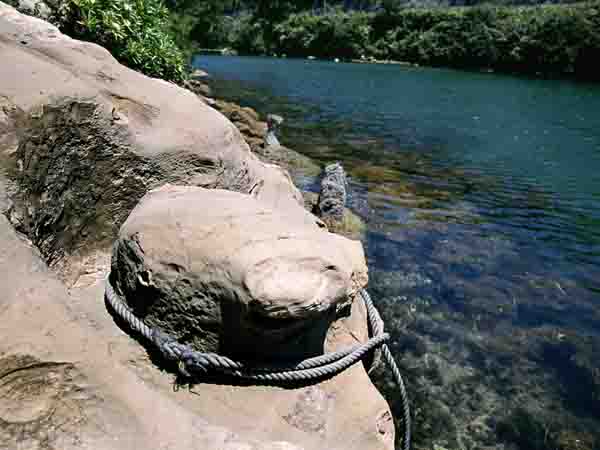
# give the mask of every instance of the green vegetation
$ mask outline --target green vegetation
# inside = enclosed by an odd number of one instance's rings
[[[200,48],[231,48],[243,54],[259,54],[330,58],[392,60],[424,65],[560,76],[600,80],[600,73],[595,68],[595,62],[600,56],[600,0],[585,3],[527,6],[500,6],[511,3],[535,3],[539,0],[487,0],[493,2],[482,6],[450,6],[458,4],[478,4],[481,0],[302,0],[163,0],[115,0],[59,0],[48,5],[59,5],[53,21],[65,32],[73,37],[100,43],[123,63],[148,75],[178,82],[185,78],[185,59]],[[426,8],[408,8],[408,4],[437,6]]]
[[[185,76],[185,60],[182,52],[175,43],[169,28],[169,11],[160,0],[66,0],[61,6],[55,21],[62,31],[73,37],[97,43],[105,47],[122,63],[145,74],[175,82],[182,82]]]
[[[364,11],[345,8],[315,9],[314,4],[324,2],[290,1],[265,2],[272,6],[267,8],[264,1],[245,2],[246,8],[239,2],[221,2],[219,8],[206,8],[212,1],[196,2],[193,10],[179,9],[177,14],[190,15],[196,19],[195,32],[188,35],[189,39],[197,42],[203,47],[231,47],[244,54],[272,54],[302,57],[310,56],[327,58],[395,60],[423,65],[476,69],[490,69],[505,72],[567,76],[588,79],[600,77],[600,73],[594,69],[595,60],[600,56],[600,2],[596,0],[588,3],[528,6],[499,6],[489,5],[466,7],[404,8],[401,2],[364,2],[376,7],[368,8]],[[211,29],[208,35],[198,31]],[[202,9],[203,14],[194,13]]]
[[[560,423],[556,418],[552,420],[540,412],[536,414],[520,406],[498,422],[497,429],[498,435],[502,440],[516,444],[520,450],[592,450],[597,448],[594,437],[587,432],[568,428],[568,424]]]
[[[275,53],[282,53],[291,56],[311,56],[330,58],[336,57],[349,59],[358,58],[368,52],[370,37],[372,30],[371,22],[372,18],[369,14],[360,12],[318,16],[308,13],[294,14],[274,28]]]
[[[420,9],[402,10],[392,14],[380,14],[374,17],[372,24],[371,49],[376,57],[407,61],[425,65],[470,68],[489,68],[502,71],[526,73],[571,74],[581,78],[598,77],[598,72],[592,68],[593,61],[600,55],[600,2],[571,5],[548,5],[532,7],[500,7],[486,6],[470,8],[435,9],[426,10]]]

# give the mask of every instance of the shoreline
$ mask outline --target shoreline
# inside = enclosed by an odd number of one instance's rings
[[[572,371],[588,381],[595,356],[571,324],[562,326],[558,335],[547,323],[529,329],[524,322],[512,322],[529,310],[533,317],[539,317],[535,309],[544,304],[546,298],[557,299],[567,291],[577,297],[574,284],[564,283],[568,277],[541,269],[521,280],[517,271],[500,273],[492,266],[497,262],[521,261],[518,245],[508,245],[509,241],[483,238],[475,240],[461,238],[470,234],[447,235],[443,224],[423,215],[423,231],[406,227],[391,239],[371,240],[370,245],[374,255],[369,267],[370,286],[383,308],[386,320],[399,342],[395,350],[402,354],[409,385],[420,392],[414,402],[416,409],[427,411],[414,422],[419,444],[434,439],[431,447],[415,447],[421,450],[435,448],[459,448],[454,439],[459,437],[469,443],[493,443],[496,450],[513,448],[517,440],[524,448],[540,439],[547,439],[559,450],[573,449],[573,441],[581,442],[576,448],[591,450],[589,432],[574,425],[572,410],[560,405],[561,393],[557,392],[554,378],[529,377],[520,362],[525,361],[537,369],[553,371],[552,361],[545,360],[544,350],[558,354],[566,348],[572,348],[579,361]],[[528,389],[539,384],[542,390],[538,397],[518,398],[505,392],[523,384]],[[397,268],[377,268],[374,262],[378,256],[388,261],[395,259],[407,262]],[[524,340],[518,341],[487,326],[496,323],[509,327]],[[487,411],[493,411],[495,421],[478,423],[478,428],[471,428],[474,419]],[[515,293],[519,303],[506,304],[499,288]],[[365,168],[366,179],[375,181],[384,173]],[[485,408],[471,407],[468,402],[474,392]],[[389,185],[390,190],[380,189],[382,194],[405,196],[406,190],[392,191],[393,185]],[[537,432],[539,425],[552,421],[545,437]],[[266,95],[264,103],[256,103],[257,108],[270,107],[274,102]],[[591,379],[585,387],[591,392],[600,385]],[[544,284],[546,279],[558,280],[560,288]],[[475,359],[485,351],[486,367]],[[483,282],[479,277],[498,277],[493,283]],[[422,434],[432,427],[439,427],[430,437]],[[503,371],[502,379],[493,378],[496,368]],[[243,104],[244,97],[236,91],[233,97]],[[303,128],[299,127],[294,142],[299,142]],[[577,391],[577,386],[566,386],[569,392]],[[541,409],[553,412],[546,414],[535,414]],[[446,299],[441,292],[449,293],[452,297]],[[582,304],[590,297],[581,295]],[[425,222],[432,223],[431,228],[425,229]],[[247,97],[254,103],[255,93]],[[532,255],[532,261],[538,261],[538,256]],[[445,344],[455,339],[458,344]],[[455,407],[450,416],[448,407]],[[368,216],[370,225],[376,223]],[[427,245],[420,249],[420,241]]]
[[[238,53],[234,50],[230,53],[223,53],[226,49],[217,49],[213,50],[207,49],[206,52],[195,53],[194,57],[203,55],[208,56],[243,57],[250,57],[280,59],[301,60],[320,62],[326,62],[350,64],[377,65],[398,66],[417,69],[444,70],[475,74],[492,75],[511,77],[523,79],[574,83],[579,84],[597,86],[599,83],[593,79],[569,76],[569,74],[556,74],[540,72],[525,72],[504,70],[497,70],[491,67],[469,68],[435,65],[426,65],[398,60],[368,58],[364,60],[353,58],[354,59],[332,58],[322,58],[307,56],[299,56],[289,57],[285,55],[270,54],[242,54]]]
[[[267,121],[263,121],[261,115],[254,109],[234,102],[213,96],[210,84],[211,74],[200,68],[194,68],[190,74],[190,81],[182,86],[196,94],[203,100],[230,120],[240,132],[253,153],[257,155],[263,162],[280,166],[290,174],[293,184],[299,189],[303,196],[305,209],[313,214],[317,212],[319,193],[305,189],[306,184],[314,185],[323,174],[323,167],[311,158],[296,150],[280,144],[272,145],[267,142],[268,128]],[[346,204],[344,208],[343,219],[338,223],[329,223],[329,230],[353,240],[360,240],[366,229],[366,225],[361,217],[354,212]]]

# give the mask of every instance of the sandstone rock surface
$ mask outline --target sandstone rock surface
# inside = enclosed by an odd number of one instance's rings
[[[367,283],[367,270],[361,244],[298,222],[248,195],[224,190],[210,190],[196,187],[166,186],[146,195],[123,225],[113,252],[112,277],[116,288],[127,298],[132,309],[140,317],[202,351],[221,352],[242,357],[268,359],[316,356],[324,352],[325,335],[333,321]]]
[[[323,383],[299,389],[275,389],[267,387],[202,384],[173,392],[173,375],[156,368],[143,348],[114,324],[102,301],[105,277],[110,268],[110,247],[127,216],[146,192],[167,182],[236,191],[277,211],[302,230],[320,231],[315,217],[303,211],[301,196],[283,169],[257,160],[232,124],[190,92],[160,80],[150,79],[123,67],[99,46],[70,39],[46,22],[22,15],[0,2],[0,179],[0,314],[0,449],[60,449],[128,450],[137,448],[190,450],[198,448],[231,450],[392,449],[394,432],[388,406],[371,383],[361,364]],[[324,340],[327,352],[367,339],[364,306],[352,301],[350,315],[334,320]]]
[[[2,156],[12,163],[13,177],[19,180],[19,195],[14,198],[11,216],[13,223],[30,237],[51,263],[60,262],[64,256],[80,252],[82,248],[109,244],[132,208],[147,190],[166,182],[227,189],[248,193],[306,223],[316,226],[316,219],[297,206],[302,203],[301,194],[294,186],[286,172],[275,166],[264,163],[251,153],[238,130],[222,116],[190,92],[167,82],[146,77],[121,65],[104,49],[96,45],[70,39],[47,22],[20,14],[4,4],[0,9],[0,57],[7,62],[0,73],[0,128],[4,129]]]

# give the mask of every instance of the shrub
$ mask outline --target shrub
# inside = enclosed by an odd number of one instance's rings
[[[318,16],[308,13],[294,14],[274,28],[274,36],[277,52],[295,56],[304,56],[308,55],[324,57],[357,58],[364,54],[369,44],[371,27],[369,21],[370,15],[363,13],[339,13]]]
[[[175,82],[182,82],[185,76],[185,61],[182,51],[177,47],[169,30],[169,13],[160,0],[66,0],[60,15],[59,26],[68,34],[77,38],[97,43],[105,47],[122,63],[145,74]]]
[[[262,53],[266,51],[295,56],[337,57],[349,59],[372,55],[379,59],[391,59],[427,65],[480,69],[494,69],[499,71],[551,75],[566,75],[581,78],[600,79],[600,72],[594,67],[600,56],[600,0],[586,3],[563,5],[543,5],[527,7],[485,6],[442,8],[402,8],[384,9],[376,13],[334,11],[320,16],[309,12],[291,14],[270,28],[269,33],[264,33],[265,27],[252,20],[243,22],[231,45],[245,53]]]
[[[263,32],[264,28],[260,21],[256,20],[251,16],[245,16],[240,22],[232,34],[233,34],[231,44],[236,50],[243,54],[255,54],[262,55],[267,53],[267,49]]]
[[[568,5],[544,5],[532,7],[506,7],[484,6],[465,8],[407,9],[381,13],[373,18],[374,47],[386,57],[429,65],[474,68],[493,68],[498,70],[525,73],[541,73],[553,75],[567,74],[582,78],[599,78],[598,71],[592,68],[592,63],[600,54],[600,2],[596,2]]]

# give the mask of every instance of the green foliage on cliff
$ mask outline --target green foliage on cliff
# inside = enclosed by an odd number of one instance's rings
[[[580,78],[600,78],[600,74],[593,66],[600,56],[600,1],[568,5],[547,5],[528,7],[509,7],[487,6],[452,8],[387,8],[374,13],[336,11],[328,14],[318,15],[308,12],[292,14],[271,27],[268,34],[261,32],[260,19],[247,20],[245,25],[249,29],[238,32],[234,41],[229,40],[227,44],[244,52],[253,53],[267,52],[294,56],[337,57],[349,59],[367,57],[405,61],[423,65],[496,70],[510,72],[556,75],[568,75]]]
[[[68,34],[77,38],[97,43],[105,47],[122,63],[145,74],[175,82],[181,82],[184,78],[185,61],[182,51],[177,47],[169,28],[169,12],[160,0],[67,0],[62,8],[59,26]]]
[[[343,13],[319,16],[308,13],[296,14],[291,16],[285,21],[274,27],[275,53],[282,53],[292,56],[305,56],[310,55],[322,57],[356,58],[368,52],[368,47],[371,33],[370,16],[365,13]]]
[[[375,57],[413,62],[425,65],[474,68],[490,68],[503,71],[527,73],[570,74],[583,78],[597,77],[598,73],[593,68],[593,61],[600,56],[600,2],[572,5],[550,5],[531,7],[497,7],[487,6],[471,8],[436,9],[416,9],[402,10],[392,14],[378,14],[373,18],[371,39]]]

